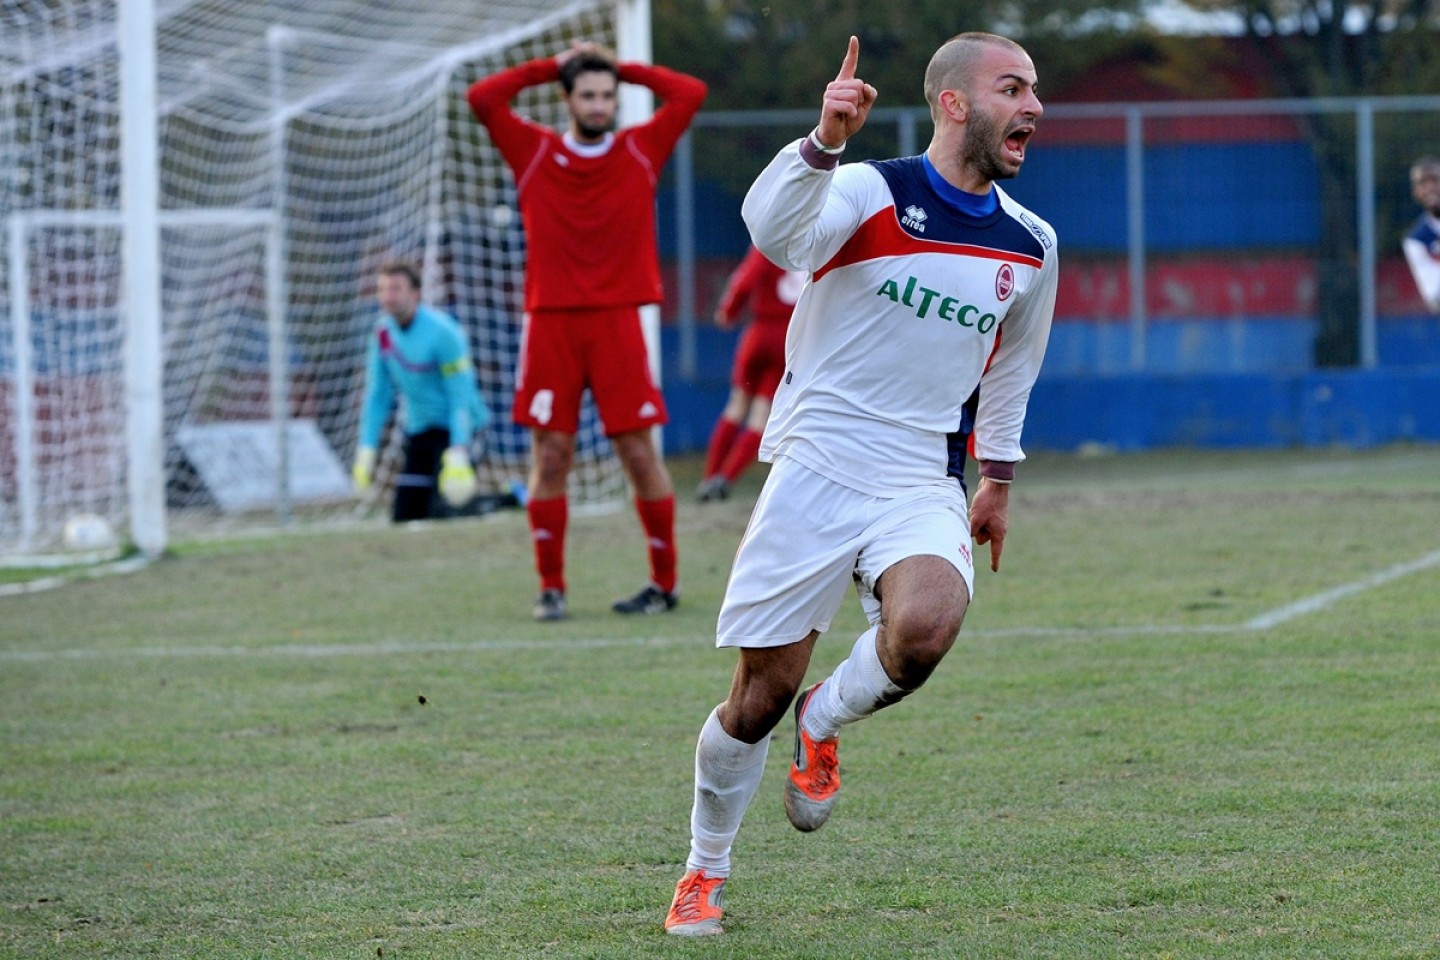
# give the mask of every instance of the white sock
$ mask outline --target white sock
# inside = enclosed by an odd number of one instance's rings
[[[801,720],[803,727],[813,740],[822,740],[837,736],[843,726],[861,719],[900,699],[908,692],[893,683],[881,664],[876,643],[878,628],[873,626],[858,638],[849,657],[838,666],[807,704]]]
[[[699,869],[711,876],[728,876],[730,869],[730,852],[744,814],[760,782],[771,738],[767,736],[754,745],[737,740],[724,731],[719,719],[717,706],[703,725],[696,748],[694,801],[691,820],[692,837],[691,852],[687,860],[687,869]]]

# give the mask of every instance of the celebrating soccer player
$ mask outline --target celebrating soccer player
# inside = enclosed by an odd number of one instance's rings
[[[528,249],[525,285],[526,318],[514,406],[514,421],[531,429],[532,458],[527,506],[540,585],[533,616],[542,621],[566,617],[564,547],[568,516],[567,479],[572,465],[582,392],[590,388],[606,432],[631,486],[649,550],[650,580],[635,596],[616,601],[612,608],[619,613],[657,613],[673,609],[678,600],[677,554],[674,533],[675,496],[671,479],[651,437],[651,427],[667,422],[663,398],[652,377],[637,308],[662,299],[654,219],[655,189],[660,170],[706,96],[702,81],[658,66],[616,61],[607,50],[582,42],[554,57],[535,60],[484,78],[469,89],[469,103],[514,174]],[[559,80],[570,119],[564,135],[518,116],[508,105],[521,89]],[[621,81],[649,86],[665,103],[648,122],[613,133],[618,85]]]
[[[690,853],[664,925],[669,933],[689,936],[720,933],[732,845],[763,769],[771,732],[795,700],[796,739],[783,805],[797,830],[812,831],[826,823],[839,795],[838,734],[843,727],[899,701],[921,687],[955,641],[974,588],[971,542],[990,545],[991,570],[999,569],[1026,405],[1048,341],[1056,291],[1057,245],[1051,228],[1004,193],[994,181],[1017,175],[1041,110],[1033,61],[1018,44],[990,33],[964,33],[944,43],[931,59],[923,83],[936,130],[923,156],[838,166],[846,142],[863,127],[877,91],[856,76],[859,42],[852,37],[839,74],[826,88],[819,124],[808,136],[784,148],[759,175],[744,201],[743,213],[755,244],[777,264],[811,273],[790,321],[786,368],[764,436],[760,456],[773,464],[736,557],[718,621],[718,645],[741,650],[730,693],[702,726],[696,752]],[[816,644],[853,581],[871,625],[831,675],[796,698]],[[963,407],[979,384],[973,436],[981,479],[967,517]]]

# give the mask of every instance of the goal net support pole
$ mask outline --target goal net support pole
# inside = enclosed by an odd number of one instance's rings
[[[158,138],[156,72],[155,10],[153,0],[127,0],[119,5],[119,88],[121,104],[121,208],[124,219],[123,256],[125,335],[124,348],[128,481],[132,541],[148,557],[158,557],[166,548],[164,425],[162,373]]]
[[[653,59],[650,0],[619,0],[616,15],[616,54],[620,60],[650,63]],[[647,119],[654,113],[654,97],[651,89],[635,84],[621,85],[619,93],[620,123],[631,126]],[[642,331],[647,346],[651,376],[657,386],[661,386],[661,321],[659,305],[652,304],[640,307]],[[652,432],[657,449],[663,449],[663,427],[656,426]]]

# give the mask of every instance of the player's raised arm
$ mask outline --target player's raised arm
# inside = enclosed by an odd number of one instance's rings
[[[859,53],[858,37],[851,36],[846,54],[836,78],[828,84],[825,92],[820,120],[815,134],[822,148],[834,150],[839,148],[863,126],[877,97],[877,89],[856,76]]]

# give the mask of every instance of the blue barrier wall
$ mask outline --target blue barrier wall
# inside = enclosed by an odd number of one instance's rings
[[[1313,246],[1320,238],[1319,177],[1309,144],[1294,142],[1255,142],[1247,143],[1191,143],[1145,147],[1146,249],[1157,252],[1302,248]],[[1123,252],[1127,237],[1124,147],[1051,145],[1028,156],[1022,176],[1002,186],[1018,200],[1037,212],[1055,227],[1064,251]]]
[[[1334,444],[1358,447],[1401,441],[1440,442],[1440,364],[1372,370],[1115,374],[1104,376],[1057,372],[1046,367],[1033,392],[1024,443],[1032,450],[1074,450],[1088,443],[1129,451],[1166,446],[1229,447],[1278,447]],[[694,382],[684,383],[678,375],[677,336],[665,336],[665,393],[671,417],[665,440],[667,452],[703,451],[711,429],[726,400],[735,333],[704,329],[698,331],[698,374]]]
[[[1155,144],[1147,146],[1145,158],[1146,196],[1145,236],[1147,249],[1158,252],[1309,248],[1320,239],[1319,175],[1312,151],[1306,142],[1271,142]],[[1127,243],[1125,151],[1120,145],[1047,145],[1027,157],[1023,176],[1003,184],[1005,190],[1054,225],[1065,252],[1122,253]],[[740,258],[748,245],[748,235],[739,214],[744,192],[699,177],[693,185],[695,256]],[[676,256],[676,209],[673,171],[657,195],[660,254],[666,260]]]
[[[1025,434],[1025,445],[1033,449],[1074,450],[1086,444],[1099,444],[1128,452],[1163,446],[1229,447],[1233,448],[1341,445],[1359,447],[1402,441],[1440,441],[1440,367],[1398,370],[1309,372],[1301,374],[1228,374],[1177,376],[1140,375],[1099,378],[1043,378],[1033,391]]]

